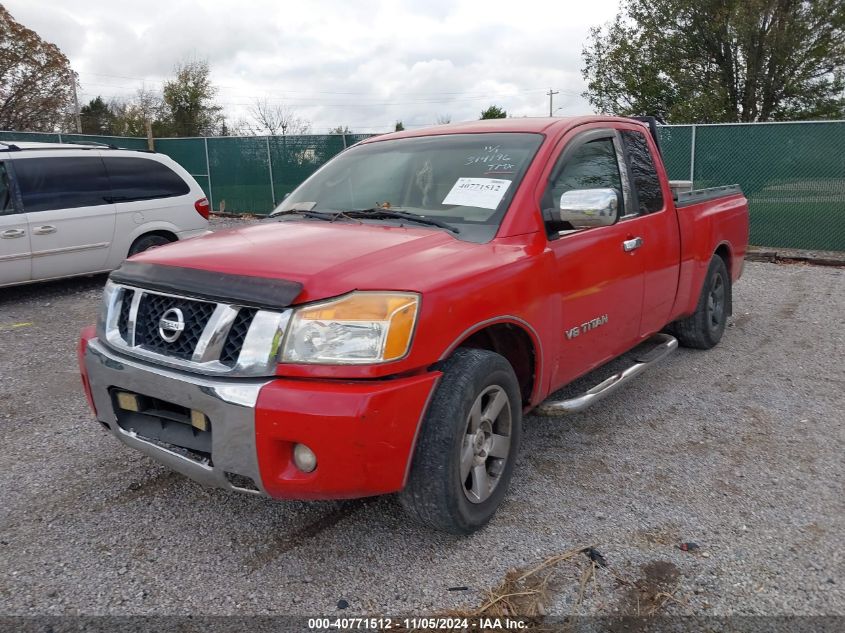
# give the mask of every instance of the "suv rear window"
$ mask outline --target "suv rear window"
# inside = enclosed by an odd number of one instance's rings
[[[15,160],[14,171],[24,205],[24,211],[33,212],[108,204],[110,193],[108,179],[101,157],[50,157],[48,158],[28,158]]]
[[[11,214],[14,210],[12,202],[12,193],[6,170],[4,163],[0,162],[0,215]]]
[[[190,187],[178,174],[164,164],[150,159],[129,157],[103,157],[111,184],[112,194],[115,202],[120,202],[180,196],[190,193]]]

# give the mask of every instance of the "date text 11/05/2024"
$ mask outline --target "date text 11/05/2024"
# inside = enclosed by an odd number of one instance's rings
[[[342,631],[359,630],[374,630],[378,631],[396,629],[404,629],[422,631],[433,630],[454,631],[477,630],[510,630],[515,631],[528,629],[529,623],[526,619],[519,618],[479,617],[475,618],[455,617],[406,617],[402,618],[382,617],[368,618],[364,617],[334,618],[308,618],[308,629],[314,631],[321,631],[338,630]]]

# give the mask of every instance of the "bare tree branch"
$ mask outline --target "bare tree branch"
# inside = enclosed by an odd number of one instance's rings
[[[266,97],[262,99],[258,99],[248,108],[249,120],[241,121],[242,130],[251,135],[266,135],[270,136],[285,135],[301,135],[308,134],[311,129],[311,123],[297,115],[295,111],[284,105],[276,102],[272,102]]]

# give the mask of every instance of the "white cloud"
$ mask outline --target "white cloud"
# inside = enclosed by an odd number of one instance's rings
[[[515,116],[548,114],[548,88],[560,91],[554,101],[560,115],[590,111],[582,97],[581,50],[590,27],[611,20],[619,0],[594,0],[590,3],[486,0],[382,0],[290,2],[163,0],[127,3],[102,0],[80,0],[64,4],[48,0],[5,0],[4,4],[16,19],[63,49],[80,75],[83,102],[99,94],[106,97],[131,95],[144,81],[148,87],[158,87],[177,62],[188,57],[208,58],[219,93],[219,101],[231,121],[244,115],[247,105],[264,96],[286,104],[313,123],[315,132],[343,124],[357,131],[385,131],[400,119],[408,126],[432,124],[439,116],[450,115],[453,121],[474,119],[485,106],[496,103]]]

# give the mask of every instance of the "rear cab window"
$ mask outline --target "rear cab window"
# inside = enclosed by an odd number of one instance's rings
[[[33,212],[94,206],[108,204],[111,196],[108,179],[102,159],[98,157],[84,156],[86,157],[47,157],[19,158],[14,161],[14,170],[25,212]]]
[[[647,140],[644,134],[638,131],[628,130],[621,130],[621,136],[631,171],[633,187],[637,200],[639,214],[646,214],[653,213],[664,208],[663,194],[661,185]]]
[[[164,164],[151,159],[138,157],[115,157],[105,156],[103,160],[110,181],[113,201],[117,203],[123,202],[174,197],[185,195],[190,192],[190,186],[174,171]]]

